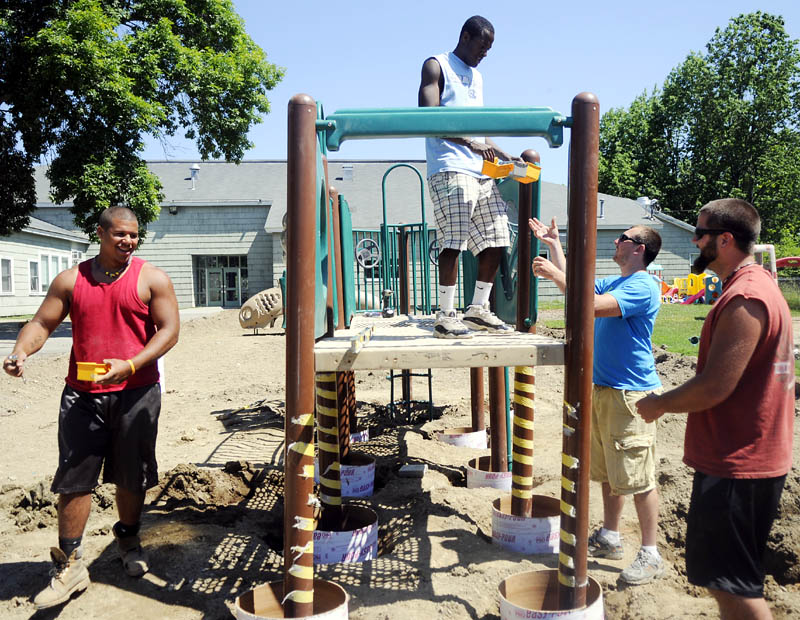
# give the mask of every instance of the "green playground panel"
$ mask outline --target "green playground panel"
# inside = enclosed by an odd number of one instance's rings
[[[340,195],[339,202],[340,239],[342,260],[342,274],[344,321],[345,327],[349,329],[352,318],[356,311],[355,280],[354,262],[352,258],[354,254],[353,233],[351,213],[346,199]]]
[[[508,324],[516,326],[518,288],[517,287],[517,275],[518,233],[516,223],[511,223],[511,245],[503,255],[493,288],[495,292],[495,313]],[[472,300],[477,274],[477,259],[469,252],[462,252],[462,266],[464,277],[464,301],[465,307]],[[496,183],[505,202],[511,201],[518,205],[520,184],[509,179],[502,179]],[[530,294],[526,323],[530,326],[536,322],[538,289],[536,279],[531,277]],[[541,183],[536,181],[533,185],[531,209],[532,217],[540,217]],[[532,236],[531,243],[531,257],[538,255],[538,239]]]
[[[458,137],[468,135],[507,136],[534,136],[544,138],[550,147],[560,147],[563,143],[563,128],[570,125],[568,118],[548,107],[427,107],[423,108],[349,109],[338,110],[326,118],[317,120],[317,130],[326,134],[326,147],[333,152],[339,150],[341,143],[348,139],[368,139],[414,137]]]

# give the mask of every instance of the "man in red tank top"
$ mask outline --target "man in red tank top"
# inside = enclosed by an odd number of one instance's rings
[[[777,511],[786,476],[791,467],[794,414],[794,367],[791,318],[788,306],[772,276],[754,260],[753,246],[760,232],[760,217],[751,204],[737,198],[711,201],[700,210],[693,240],[701,253],[692,269],[699,274],[708,266],[723,280],[723,290],[702,327],[696,377],[663,395],[646,397],[637,403],[638,412],[649,422],[668,412],[688,412],[683,461],[696,470],[687,522],[686,547],[687,578],[692,584],[708,588],[717,601],[722,618],[750,618],[767,619],[773,617],[762,594],[765,574],[763,558],[769,533]]]
[[[55,568],[49,583],[33,600],[38,610],[52,607],[68,600],[74,592],[83,591],[89,584],[89,574],[82,560],[82,538],[91,507],[91,494],[103,469],[103,481],[115,483],[119,520],[112,528],[125,571],[132,576],[142,576],[149,568],[139,537],[140,520],[146,491],[158,483],[155,447],[161,398],[156,361],[176,344],[180,328],[177,300],[170,279],[163,271],[132,255],[138,246],[138,221],[131,209],[117,206],[102,211],[97,231],[100,242],[99,255],[59,274],[52,283],[43,302],[33,319],[21,329],[12,352],[3,362],[3,369],[12,376],[22,377],[27,357],[39,350],[58,325],[70,314],[73,334],[73,345],[59,413],[59,463],[51,489],[59,495],[58,506],[59,545],[50,551]],[[105,366],[105,372],[87,377],[77,371],[79,362],[93,362]]]

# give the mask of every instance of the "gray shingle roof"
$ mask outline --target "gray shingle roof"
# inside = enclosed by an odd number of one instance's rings
[[[286,162],[279,160],[244,161],[238,164],[224,162],[223,161],[154,161],[148,163],[149,168],[158,175],[164,187],[165,200],[162,205],[228,206],[262,204],[271,205],[265,228],[269,231],[279,231],[286,208]],[[382,160],[333,160],[328,162],[329,182],[342,193],[350,204],[354,228],[377,228],[383,220],[383,179],[388,170],[399,163],[414,167],[422,175],[426,217],[429,224],[433,224],[432,206],[425,181],[426,165],[424,160],[410,160],[402,162]],[[417,175],[406,166],[395,168],[386,178],[386,210],[389,223],[412,223],[420,221],[420,185]],[[598,229],[623,229],[636,225],[649,225],[659,229],[667,216],[650,219],[649,214],[633,200],[599,193],[599,200],[603,201],[603,218],[598,218]],[[554,215],[563,227],[567,219],[567,186],[546,182],[546,169],[542,172],[541,218],[548,223]],[[38,206],[46,207],[52,204],[44,199],[50,193],[43,166],[36,170]],[[691,230],[691,226],[669,217],[668,222]],[[199,167],[194,183],[190,177],[193,164]],[[517,218],[512,206],[511,219]]]

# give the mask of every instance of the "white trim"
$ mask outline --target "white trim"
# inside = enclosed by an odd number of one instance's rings
[[[28,264],[28,287],[30,295],[37,295],[46,294],[50,285],[57,275],[65,270],[62,266],[66,260],[66,269],[69,269],[72,264],[72,255],[70,250],[59,250],[51,249],[39,253],[38,260],[29,259]],[[38,278],[39,288],[36,289],[31,286],[31,264],[37,264],[38,268]],[[53,271],[53,259],[57,262]],[[48,274],[45,278],[45,272]]]
[[[13,257],[0,255],[0,295],[5,296],[13,296],[15,292],[14,279],[14,261]],[[11,287],[9,291],[3,290],[2,273],[2,261],[8,261],[9,265]]]

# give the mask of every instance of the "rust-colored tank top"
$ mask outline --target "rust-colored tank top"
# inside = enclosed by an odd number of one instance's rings
[[[77,390],[96,393],[109,392],[150,385],[159,381],[157,365],[153,364],[137,369],[136,373],[120,384],[101,386],[91,382],[78,380],[76,362],[101,362],[105,359],[114,358],[127,360],[139,353],[156,332],[148,307],[138,295],[138,282],[140,273],[145,261],[133,256],[130,266],[124,274],[111,283],[96,282],[92,274],[92,259],[80,263],[73,292],[70,311],[73,342],[66,383]]]
[[[691,467],[706,474],[726,478],[769,478],[784,475],[791,469],[794,414],[794,366],[791,316],[788,306],[772,276],[760,265],[740,268],[724,285],[722,294],[708,315],[702,328],[698,358],[697,373],[702,372],[714,337],[715,320],[730,301],[738,296],[762,301],[768,316],[766,329],[753,354],[738,385],[727,399],[711,409],[688,413],[684,451],[684,462]]]

